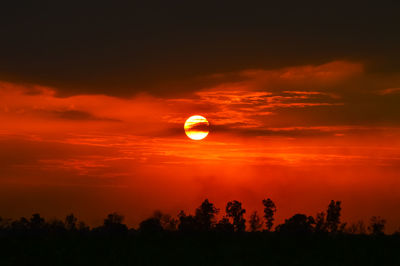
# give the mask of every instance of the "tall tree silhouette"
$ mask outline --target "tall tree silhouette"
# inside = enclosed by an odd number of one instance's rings
[[[341,208],[341,203],[342,202],[338,201],[331,200],[331,201],[328,207],[326,220],[327,228],[330,232],[335,233],[337,232],[340,224]]]
[[[271,231],[273,224],[274,219],[274,215],[277,209],[273,201],[269,198],[268,199],[264,199],[262,202],[264,206],[264,217],[266,220],[266,227],[267,231]]]
[[[372,216],[370,220],[370,224],[368,228],[371,234],[376,235],[383,235],[386,223],[386,220],[385,220],[378,216]]]
[[[215,218],[216,214],[220,211],[214,205],[214,204],[209,202],[208,199],[205,199],[200,206],[196,209],[195,218],[198,224],[201,231],[210,231],[215,222]]]
[[[250,226],[250,230],[253,232],[260,230],[262,227],[263,223],[258,214],[257,211],[255,211],[251,214],[249,222]]]
[[[227,216],[233,218],[233,225],[236,232],[241,232],[245,231],[245,223],[246,221],[243,216],[246,211],[246,210],[242,208],[242,206],[241,202],[235,200],[227,203],[226,210],[226,212]]]

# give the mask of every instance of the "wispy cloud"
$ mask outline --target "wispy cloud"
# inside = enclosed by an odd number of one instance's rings
[[[380,89],[379,94],[384,95],[393,94],[400,93],[400,88],[389,88],[385,89],[381,90]]]

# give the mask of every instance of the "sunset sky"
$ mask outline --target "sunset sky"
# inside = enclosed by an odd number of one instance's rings
[[[71,212],[92,225],[99,225],[107,214],[114,211],[124,214],[127,225],[134,226],[157,210],[175,215],[182,209],[191,213],[206,197],[223,210],[228,200],[238,199],[248,211],[262,210],[261,200],[269,196],[277,204],[277,223],[296,213],[315,214],[326,209],[331,199],[343,201],[343,221],[351,223],[378,215],[388,220],[388,233],[400,227],[400,65],[399,2],[393,1],[376,3],[335,1],[331,3],[316,1],[286,3],[248,2],[237,5],[231,2],[180,2],[162,1],[146,4],[99,2],[94,3],[51,2],[9,3],[0,10],[0,216],[16,218],[38,212],[48,218],[61,218]],[[210,122],[210,133],[204,140],[194,141],[186,136],[183,127],[185,120],[192,115],[203,115]]]

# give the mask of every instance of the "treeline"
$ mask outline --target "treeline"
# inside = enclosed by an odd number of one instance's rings
[[[65,233],[72,232],[85,234],[90,233],[109,233],[116,234],[173,232],[190,233],[215,232],[230,233],[257,232],[287,234],[359,234],[384,235],[386,220],[379,217],[373,216],[367,225],[362,221],[351,224],[341,223],[341,202],[332,200],[325,211],[317,213],[315,217],[302,214],[296,214],[289,218],[283,223],[275,226],[275,216],[277,209],[275,203],[269,198],[262,201],[264,209],[262,214],[255,212],[251,213],[248,222],[245,218],[246,211],[243,207],[241,202],[234,200],[227,203],[224,214],[221,219],[217,221],[217,215],[222,211],[207,199],[203,201],[193,214],[186,214],[183,210],[176,217],[156,211],[153,216],[142,221],[137,229],[129,228],[124,222],[124,217],[117,213],[112,213],[107,216],[101,226],[91,228],[84,222],[77,219],[74,214],[67,215],[64,220],[55,219],[47,221],[38,213],[34,214],[29,218],[22,217],[16,220],[0,218],[0,232],[4,234],[32,234],[55,233]],[[400,235],[397,231],[395,235]]]

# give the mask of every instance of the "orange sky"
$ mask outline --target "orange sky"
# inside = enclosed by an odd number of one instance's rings
[[[297,66],[273,69],[248,69],[199,77],[195,80],[207,80],[207,86],[189,93],[172,94],[167,97],[143,93],[130,97],[118,97],[102,94],[75,94],[71,96],[58,95],[58,88],[4,81],[0,83],[0,215],[16,218],[38,212],[48,218],[60,217],[72,211],[92,225],[98,225],[107,213],[117,211],[125,214],[127,224],[134,226],[157,209],[176,215],[180,209],[191,212],[207,197],[223,210],[227,200],[240,200],[248,211],[261,210],[261,199],[271,197],[278,206],[277,218],[278,222],[298,212],[314,215],[325,209],[331,199],[343,201],[343,220],[350,222],[362,219],[366,221],[373,215],[380,215],[388,220],[388,230],[394,230],[400,226],[400,201],[399,186],[400,152],[398,108],[400,76],[367,73],[364,63],[349,61],[332,61],[323,64]],[[210,135],[203,141],[192,141],[184,135],[183,122],[194,113],[205,116],[211,124]]]

